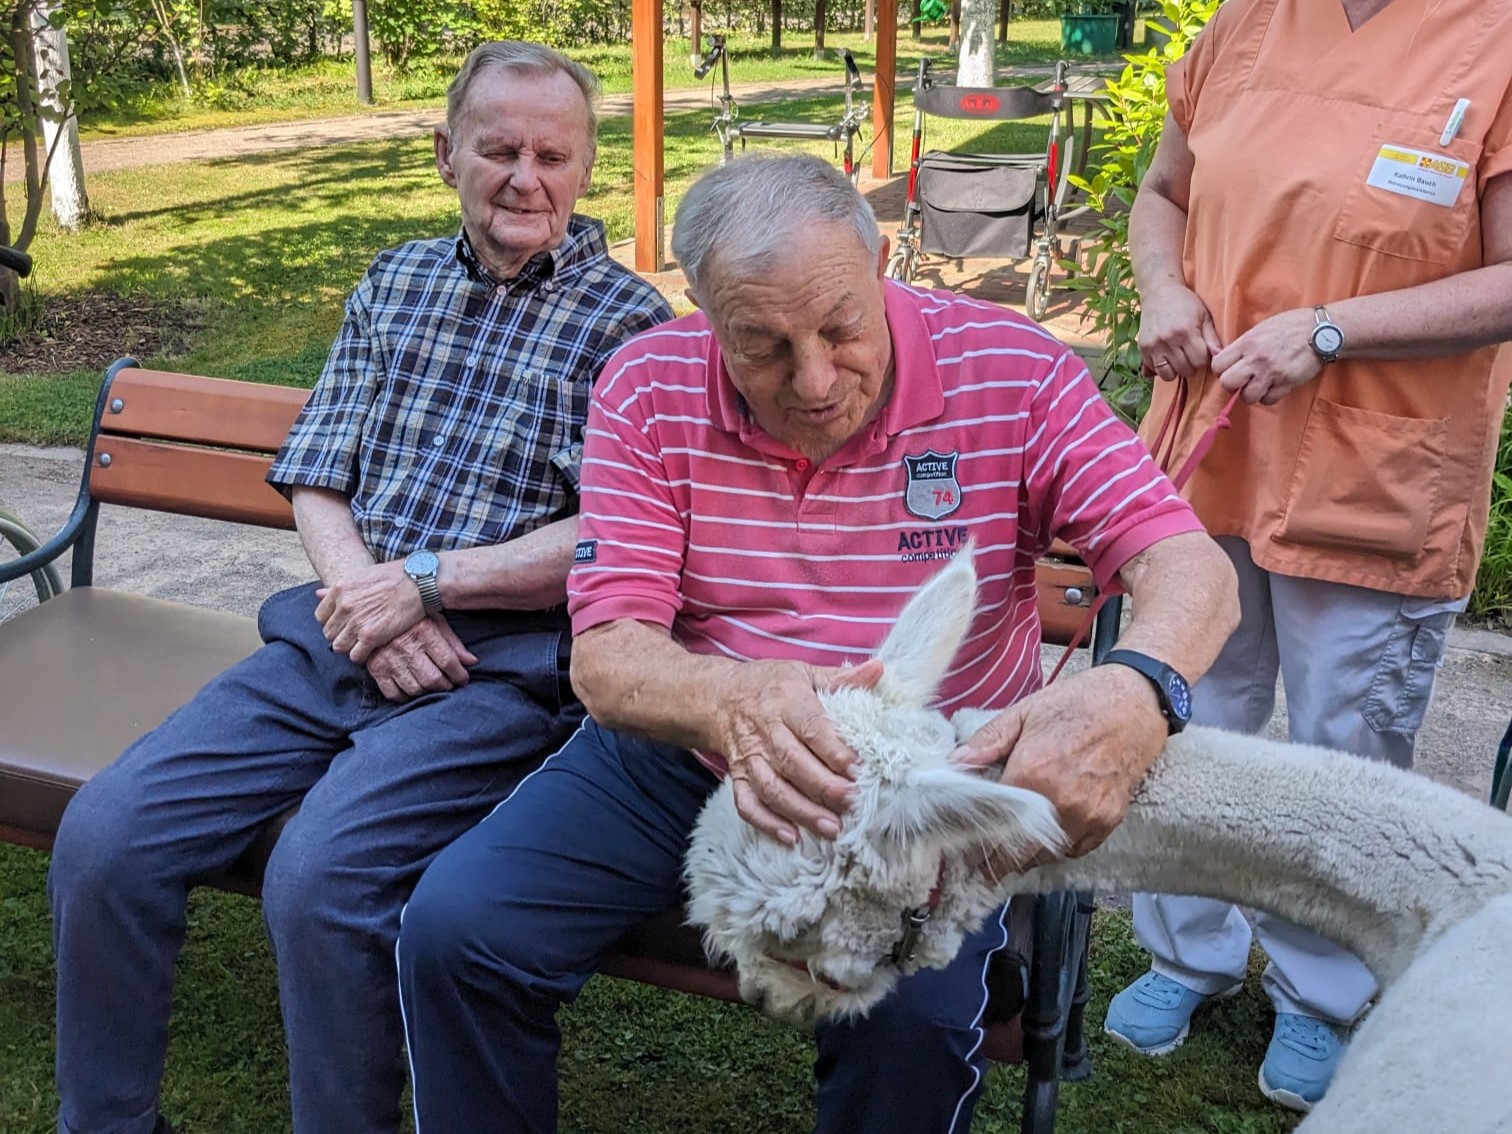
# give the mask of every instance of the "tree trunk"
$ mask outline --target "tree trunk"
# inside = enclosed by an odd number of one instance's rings
[[[702,43],[702,0],[695,0],[690,5],[690,24],[689,37],[691,50],[690,55],[695,64],[701,59],[703,50]]]
[[[960,45],[961,23],[961,0],[951,0],[949,11],[949,31],[947,49],[953,51],[957,50]]]
[[[77,231],[87,223],[89,211],[76,119],[70,102],[61,96],[62,85],[72,83],[66,31],[51,26],[48,19],[53,3],[44,0],[33,10],[32,45],[37,87],[37,110],[42,122],[46,152],[43,176],[50,183],[52,212],[65,231]]]
[[[962,0],[961,35],[956,83],[960,87],[990,87],[994,85],[994,47],[993,36],[998,0]]]
[[[922,38],[922,19],[921,0],[912,0],[911,19],[910,23],[912,40],[919,42]]]
[[[865,0],[863,35],[864,42],[872,42],[875,37],[876,9],[876,0]]]
[[[814,59],[821,59],[825,57],[825,27],[827,20],[827,0],[815,0],[814,29],[815,36]]]
[[[1011,0],[1000,0],[998,23],[998,44],[1003,45],[1008,44],[1008,36],[1009,24],[1012,6]]]
[[[24,211],[19,232],[7,240],[17,248],[24,251],[33,237],[42,206],[42,192],[45,182],[46,158],[38,149],[36,135],[32,129],[23,129],[21,133],[23,157]],[[36,110],[34,101],[35,81],[28,10],[26,5],[17,5],[12,12],[11,25],[8,30],[14,62],[17,70],[15,93],[18,117],[23,122],[36,121]]]
[[[182,94],[187,101],[192,95],[192,90],[188,78],[181,44],[174,26],[174,19],[164,0],[152,0],[152,8],[163,36],[167,41],[173,57],[180,84]]]
[[[781,41],[783,28],[782,21],[782,0],[771,0],[772,28],[771,48],[774,54],[780,52],[782,45]]]

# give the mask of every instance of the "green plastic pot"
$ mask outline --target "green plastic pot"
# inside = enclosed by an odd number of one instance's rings
[[[1102,14],[1074,14],[1061,16],[1061,50],[1065,54],[1090,56],[1115,54],[1121,18],[1117,13]]]

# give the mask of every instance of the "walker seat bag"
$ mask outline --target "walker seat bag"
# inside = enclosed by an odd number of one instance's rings
[[[1031,253],[1032,229],[1043,212],[1038,203],[1039,170],[1033,165],[1006,164],[970,155],[930,152],[920,160],[917,191],[922,211],[921,251],[954,259],[975,258],[1026,259]]]

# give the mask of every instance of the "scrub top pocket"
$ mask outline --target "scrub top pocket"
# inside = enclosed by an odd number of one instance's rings
[[[1404,259],[1448,266],[1461,263],[1467,241],[1474,241],[1478,249],[1480,241],[1477,176],[1482,145],[1469,139],[1454,139],[1447,147],[1439,145],[1440,129],[1423,126],[1421,119],[1408,121],[1392,116],[1376,130],[1361,156],[1351,177],[1333,232],[1334,239]],[[1465,173],[1451,206],[1369,184],[1373,172],[1386,154],[1400,154],[1405,151],[1422,154]],[[1428,172],[1426,179],[1438,179],[1441,175]]]

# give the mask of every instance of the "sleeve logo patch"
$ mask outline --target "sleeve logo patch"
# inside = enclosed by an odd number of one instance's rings
[[[597,540],[583,540],[576,544],[574,555],[574,563],[579,564],[596,562],[597,554]]]

